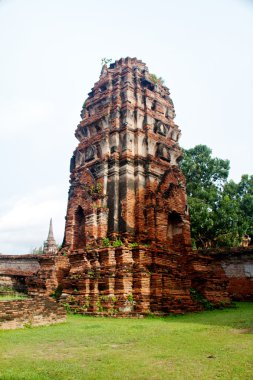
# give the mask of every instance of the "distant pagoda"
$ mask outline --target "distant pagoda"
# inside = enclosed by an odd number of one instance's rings
[[[43,254],[56,254],[58,250],[56,242],[54,238],[53,232],[52,219],[52,217],[50,220],[49,231],[47,239],[44,243],[43,252]]]

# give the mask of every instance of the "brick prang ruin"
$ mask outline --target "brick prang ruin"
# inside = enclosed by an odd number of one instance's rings
[[[88,313],[124,314],[139,313],[177,313],[200,310],[201,306],[192,296],[190,289],[194,280],[194,286],[204,292],[212,303],[229,302],[229,298],[225,290],[226,281],[222,271],[216,276],[215,268],[206,271],[206,261],[194,268],[191,246],[189,217],[187,204],[185,179],[179,166],[182,153],[178,143],[180,131],[174,121],[175,113],[169,91],[155,75],[150,74],[145,64],[135,58],[125,58],[117,61],[109,66],[103,65],[99,80],[92,89],[81,111],[81,121],[76,130],[75,134],[79,142],[71,160],[71,174],[64,240],[60,254],[65,256],[64,264],[58,271],[59,283],[63,291],[61,299],[77,312]],[[201,276],[204,272],[204,283]]]
[[[126,58],[115,62],[108,68],[104,64],[99,80],[94,86],[83,106],[81,114],[82,120],[74,133],[80,142],[71,160],[71,178],[64,247],[71,250],[87,247],[101,246],[104,238],[108,237],[113,240],[117,238],[127,243],[133,242],[176,250],[190,246],[190,229],[184,178],[178,164],[182,154],[178,142],[180,131],[174,120],[175,112],[169,91],[154,75],[150,74],[145,64],[134,58]]]
[[[53,236],[52,221],[42,255],[0,255],[0,294],[23,292],[32,298],[14,301],[2,301],[0,306],[0,329],[20,327],[31,323],[35,325],[54,323],[65,320],[65,313],[62,307],[48,297],[53,296],[68,309],[76,313],[121,316],[135,316],[148,314],[181,313],[229,304],[231,300],[253,300],[252,247],[246,248],[240,247],[215,251],[191,251],[190,228],[184,177],[178,165],[182,155],[178,142],[180,131],[174,120],[174,107],[168,90],[156,76],[149,73],[145,64],[135,58],[126,58],[115,62],[108,67],[104,64],[100,77],[84,103],[81,114],[82,119],[76,130],[79,143],[71,160],[71,177],[63,248],[59,251]]]

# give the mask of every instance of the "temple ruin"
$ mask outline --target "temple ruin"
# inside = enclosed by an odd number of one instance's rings
[[[180,130],[174,121],[175,113],[169,90],[155,75],[149,73],[147,66],[141,61],[134,58],[125,58],[103,67],[99,79],[90,92],[81,112],[81,121],[77,127],[75,134],[79,142],[71,160],[71,173],[64,242],[60,253],[68,257],[68,265],[60,271],[60,282],[62,289],[62,299],[69,303],[76,311],[89,312],[121,313],[176,312],[199,310],[200,306],[191,294],[192,283],[214,303],[229,302],[229,298],[225,290],[225,281],[221,270],[218,279],[215,266],[209,269],[208,276],[199,283],[200,273],[205,266],[206,262],[195,271],[193,267],[194,257],[191,249],[190,226],[186,195],[185,180],[178,164],[182,156],[179,144]]]
[[[0,294],[22,292],[28,295],[26,299],[0,302],[0,328],[10,328],[21,327],[32,321],[33,325],[47,324],[66,320],[62,306],[76,313],[121,316],[135,316],[153,313],[161,315],[171,313],[181,313],[229,304],[232,300],[253,300],[253,281],[252,246],[204,252],[191,250],[190,221],[187,204],[185,180],[179,166],[182,153],[179,145],[180,129],[174,122],[175,112],[168,88],[154,74],[150,74],[145,64],[135,58],[124,58],[108,66],[103,66],[99,80],[92,89],[83,105],[80,122],[75,133],[79,143],[73,154],[70,167],[70,185],[64,238],[62,248],[58,249],[53,234],[52,219],[42,254],[18,255],[0,255]]]
[[[71,181],[67,214],[64,247],[71,251],[82,248],[101,246],[104,238],[119,239],[126,243],[148,244],[152,246],[180,251],[190,246],[190,228],[184,177],[178,165],[182,153],[178,143],[180,131],[174,120],[175,112],[168,88],[150,74],[145,64],[136,59],[126,58],[111,64],[108,69],[104,64],[99,80],[89,94],[88,98],[84,103],[81,115],[82,119],[75,132],[79,143],[71,160]]]

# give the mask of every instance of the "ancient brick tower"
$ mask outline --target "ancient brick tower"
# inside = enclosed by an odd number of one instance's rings
[[[66,222],[65,240],[64,246],[72,251],[79,248],[101,246],[104,238],[119,239],[125,242],[142,243],[181,250],[190,244],[189,222],[185,191],[185,180],[177,164],[181,157],[181,151],[178,144],[180,130],[173,120],[175,115],[168,88],[148,72],[146,65],[137,59],[126,58],[115,62],[108,69],[104,64],[99,81],[94,86],[83,106],[81,114],[82,120],[76,129],[76,136],[80,142],[71,160],[71,182]]]
[[[174,107],[167,88],[155,76],[150,74],[145,64],[135,58],[126,58],[115,62],[108,67],[104,64],[99,80],[94,86],[83,106],[81,114],[82,119],[76,130],[79,143],[71,160],[71,175],[64,241],[62,251],[64,266],[58,268],[58,280],[63,290],[62,297],[65,303],[78,312],[105,313],[118,313],[181,312],[185,310],[196,310],[200,307],[191,296],[190,289],[194,280],[196,289],[200,281],[203,292],[202,269],[206,265],[198,266],[193,276],[192,271],[194,260],[190,246],[190,229],[184,178],[178,164],[181,157],[181,152],[178,142],[180,131],[174,121]],[[208,300],[216,302],[219,298],[221,288],[219,281],[214,282],[205,279]],[[215,270],[211,273],[209,268],[209,278],[215,276]]]

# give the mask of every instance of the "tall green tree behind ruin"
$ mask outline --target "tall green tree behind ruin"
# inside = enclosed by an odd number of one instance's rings
[[[184,151],[184,157],[181,166],[183,172],[186,178],[188,201],[191,219],[191,233],[194,247],[203,247],[210,246],[214,247],[225,246],[234,246],[239,245],[244,234],[253,234],[253,176],[243,175],[240,182],[237,184],[233,181],[228,181],[230,165],[229,161],[218,158],[213,158],[211,149],[205,145],[198,145],[193,148]]]

